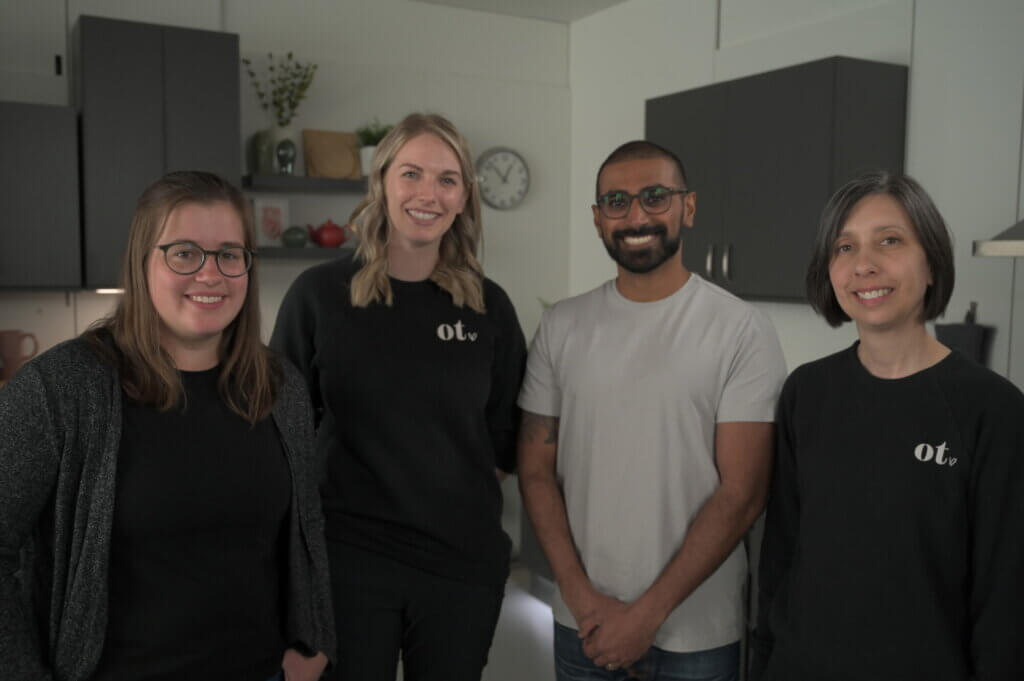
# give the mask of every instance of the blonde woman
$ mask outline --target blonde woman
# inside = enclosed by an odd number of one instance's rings
[[[24,366],[0,392],[0,656],[4,680],[106,681],[211,679],[315,681],[333,653],[334,638],[322,521],[313,461],[312,414],[302,377],[260,343],[257,285],[252,253],[252,226],[243,194],[225,180],[203,171],[168,173],[144,191],[132,221],[123,276],[125,292],[112,316],[78,338],[61,344]]]
[[[400,652],[406,681],[478,679],[487,657],[507,578],[510,541],[500,527],[501,495],[498,476],[513,469],[517,414],[515,403],[525,359],[525,343],[514,309],[502,289],[484,276],[476,255],[481,235],[478,189],[467,143],[450,122],[440,116],[410,114],[379,145],[369,176],[369,192],[354,221],[361,240],[355,256],[309,269],[298,278],[283,301],[271,343],[303,370],[319,414],[318,447],[328,466],[322,491],[340,648],[336,679],[393,681]]]

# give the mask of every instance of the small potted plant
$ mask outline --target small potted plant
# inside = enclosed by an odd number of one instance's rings
[[[393,126],[389,124],[381,124],[376,117],[374,121],[356,129],[356,134],[359,139],[361,144],[360,155],[360,165],[363,176],[369,175],[373,157],[376,150],[376,147],[392,128]]]
[[[265,111],[272,110],[275,126],[257,133],[250,139],[249,160],[250,171],[256,174],[268,174],[276,171],[283,174],[292,174],[297,148],[294,138],[294,133],[289,127],[311,84],[317,68],[316,64],[309,62],[304,63],[294,60],[293,53],[289,52],[283,57],[275,59],[273,53],[268,53],[265,79],[256,74],[251,59],[245,58],[241,60],[245,67],[261,107]]]

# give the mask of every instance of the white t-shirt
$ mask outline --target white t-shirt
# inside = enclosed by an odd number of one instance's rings
[[[531,349],[519,404],[526,411],[560,418],[557,467],[573,539],[588,575],[597,590],[625,601],[636,599],[652,584],[680,547],[692,519],[720,483],[714,456],[715,424],[723,422],[773,422],[775,403],[786,372],[782,353],[772,324],[749,304],[693,274],[682,288],[665,299],[641,304],[622,297],[613,280],[585,294],[559,302],[545,313]],[[741,543],[715,572],[672,612],[659,631],[654,645],[677,653],[707,650],[740,640],[743,632],[743,585],[748,567]],[[559,623],[575,628],[577,623],[557,593],[553,610]]]

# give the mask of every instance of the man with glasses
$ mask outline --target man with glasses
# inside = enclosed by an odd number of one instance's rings
[[[598,235],[617,267],[617,277],[594,290],[559,303],[545,313],[532,346],[519,403],[524,411],[519,446],[520,484],[526,508],[559,585],[554,604],[556,673],[559,681],[582,679],[737,679],[744,622],[742,591],[748,567],[741,540],[764,506],[771,466],[774,406],[786,369],[774,328],[753,307],[685,269],[681,255],[682,233],[694,225],[696,194],[689,187],[683,165],[673,153],[652,143],[640,141],[619,146],[599,169],[593,217]]]

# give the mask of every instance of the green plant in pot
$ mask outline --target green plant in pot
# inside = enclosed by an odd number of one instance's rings
[[[381,124],[376,117],[372,122],[360,127],[356,129],[355,133],[361,143],[360,156],[361,171],[364,176],[368,175],[376,148],[379,143],[393,127],[391,124]]]
[[[250,138],[247,156],[250,172],[257,174],[269,174],[276,172],[292,174],[297,149],[292,131],[288,127],[297,112],[299,105],[305,98],[318,66],[311,62],[302,62],[295,60],[293,53],[289,52],[283,57],[275,58],[272,52],[267,54],[265,74],[258,75],[251,59],[245,58],[241,60],[246,70],[261,107],[265,111],[272,111],[275,127],[258,132]]]

